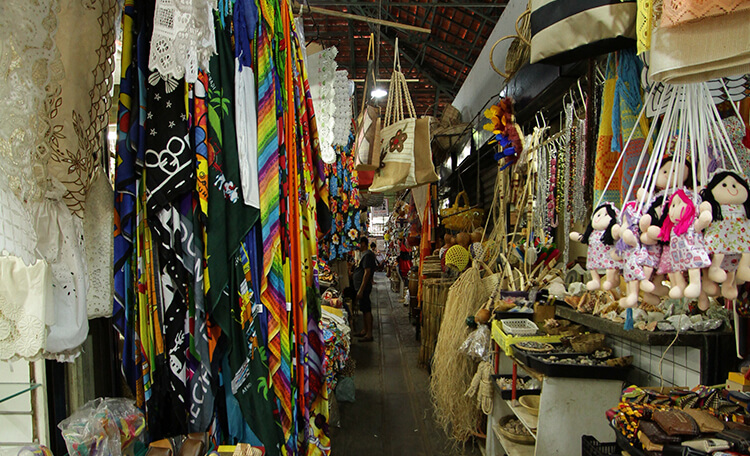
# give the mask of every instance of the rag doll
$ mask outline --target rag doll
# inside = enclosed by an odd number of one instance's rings
[[[622,275],[627,285],[627,295],[619,301],[622,308],[632,308],[636,306],[638,301],[640,281],[647,279],[643,265],[648,258],[648,254],[645,248],[640,244],[638,222],[640,218],[637,209],[638,202],[632,201],[624,206],[621,212],[621,224],[613,226],[613,234],[617,241],[615,245],[614,257],[622,260]],[[610,285],[606,282],[605,289]]]
[[[661,284],[664,275],[671,272],[668,249],[669,245],[659,240],[665,195],[665,190],[670,183],[677,182],[679,187],[691,182],[692,178],[690,163],[686,161],[681,168],[676,166],[672,171],[673,163],[672,155],[663,158],[656,173],[655,180],[656,193],[651,197],[645,206],[645,210],[639,222],[641,244],[645,247],[648,257],[643,265],[646,279],[641,282],[641,289],[648,294],[644,296],[651,302],[659,302],[658,296],[666,295],[668,289]],[[647,195],[646,188],[641,188],[637,194],[639,200],[643,201]],[[673,176],[669,176],[671,169]]]
[[[708,277],[711,281],[722,284],[722,296],[732,299],[737,297],[736,279],[747,281],[750,277],[750,207],[750,188],[744,178],[734,171],[721,170],[714,174],[707,186],[700,192],[704,202],[700,206],[701,213],[700,217],[710,223],[705,230],[704,238],[707,249],[713,256],[711,265],[708,270]],[[723,264],[726,256],[741,255],[735,270],[725,269]]]
[[[668,185],[671,183],[677,188],[687,186],[692,180],[692,176],[690,162],[685,162],[681,169],[673,169],[672,174],[677,173],[676,180],[675,176],[670,176],[670,170],[673,166],[673,159],[670,155],[669,157],[664,157],[657,172],[655,186],[657,190],[648,203],[647,207],[651,208],[655,205],[655,201],[660,197],[662,197],[659,207],[663,206],[663,196]],[[662,217],[656,218],[650,210],[647,210],[641,218],[639,222],[639,226],[642,234],[642,243],[653,244],[656,242],[662,227],[655,223]],[[646,193],[646,189],[642,188],[637,193],[639,200],[644,200]],[[678,184],[674,185],[675,180]]]
[[[614,248],[614,239],[612,231],[617,222],[618,216],[618,210],[610,203],[604,203],[594,211],[591,221],[583,234],[576,232],[570,232],[570,239],[581,243],[588,244],[587,267],[591,274],[592,278],[586,285],[588,290],[595,290],[601,287],[599,271],[606,270],[606,283],[609,288],[615,288],[619,282],[618,271],[622,266],[622,262],[613,258],[611,254]]]
[[[696,207],[684,189],[678,189],[669,199],[663,218],[659,239],[668,242],[668,264],[671,287],[669,294],[670,298],[698,298],[701,292],[701,269],[710,266],[710,261],[701,232],[708,225],[707,220],[698,218]],[[688,282],[686,283],[682,271],[688,271]],[[666,253],[662,253],[662,260]]]
[[[646,232],[641,232],[639,239],[646,253],[646,256],[642,264],[645,278],[640,283],[640,289],[647,293],[663,294],[657,292],[657,288],[663,288],[656,285],[661,284],[662,278],[658,273],[658,269],[662,255],[664,245],[662,241],[652,239]],[[642,225],[646,230],[651,226],[655,226],[661,221],[662,215],[662,207],[664,200],[664,192],[662,191],[650,200],[646,206],[646,211],[639,221],[639,229]],[[661,289],[659,291],[665,291]]]

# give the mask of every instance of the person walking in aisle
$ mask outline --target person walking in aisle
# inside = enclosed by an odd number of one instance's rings
[[[377,264],[376,258],[374,252],[369,249],[369,240],[365,235],[359,241],[360,258],[358,263],[355,267],[353,275],[354,286],[357,291],[357,298],[359,309],[363,312],[364,328],[362,332],[357,334],[357,337],[362,337],[361,341],[366,342],[373,341],[373,318],[371,304],[370,294],[372,290],[374,275]]]

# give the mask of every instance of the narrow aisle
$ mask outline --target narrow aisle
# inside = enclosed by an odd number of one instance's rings
[[[408,321],[408,308],[401,303],[397,294],[390,292],[389,282],[384,273],[376,273],[372,296],[375,340],[371,342],[353,341],[351,355],[356,361],[354,380],[356,387],[356,403],[339,403],[340,415],[340,427],[332,428],[332,447],[334,456],[353,456],[414,455],[420,456],[449,455],[462,455],[473,456],[481,454],[478,448],[454,448],[434,420],[429,394],[429,377],[426,369],[419,367],[417,362],[420,342],[416,340],[414,327]],[[357,324],[361,328],[361,315]]]

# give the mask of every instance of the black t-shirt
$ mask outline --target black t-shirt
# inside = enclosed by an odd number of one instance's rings
[[[359,264],[354,268],[353,279],[355,289],[359,290],[363,281],[366,269],[372,269],[373,274],[377,265],[375,254],[370,250],[366,250],[368,251],[363,252]]]

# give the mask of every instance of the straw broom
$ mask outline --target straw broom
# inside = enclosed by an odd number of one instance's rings
[[[475,433],[480,417],[480,411],[476,408],[475,400],[464,395],[470,385],[478,363],[457,351],[471,331],[465,322],[467,316],[473,315],[486,301],[488,294],[483,284],[478,266],[468,268],[449,289],[444,311],[443,322],[439,331],[436,349],[433,357],[430,390],[436,414],[436,419],[447,435],[459,442],[466,442]]]

